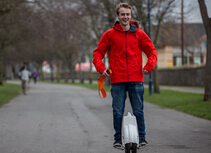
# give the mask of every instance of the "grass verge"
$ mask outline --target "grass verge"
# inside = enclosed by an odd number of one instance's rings
[[[99,87],[98,84],[91,84],[87,83],[81,84],[83,83],[76,83],[78,82],[74,83],[61,81],[60,82],[54,81],[55,82],[47,81],[39,81],[41,82],[50,83],[59,84],[72,85],[84,87],[95,90],[98,90]],[[108,92],[110,92],[110,87],[104,85],[103,88]]]
[[[19,94],[21,90],[21,86],[20,85],[10,84],[6,84],[8,83],[4,84],[1,86],[0,87],[0,106],[1,106],[6,103],[13,98]]]
[[[203,101],[203,94],[199,94],[182,92],[170,90],[161,90],[161,94],[151,94],[153,95],[149,96],[148,90],[149,89],[145,90],[144,100],[151,103],[167,108],[175,109],[176,110],[202,118],[206,119],[211,120],[211,101]]]

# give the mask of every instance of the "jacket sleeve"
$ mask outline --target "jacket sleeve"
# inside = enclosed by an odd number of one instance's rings
[[[144,66],[144,70],[145,68],[150,74],[151,72],[155,67],[157,62],[157,52],[151,40],[147,35],[145,32],[142,32],[140,45],[140,49],[145,53],[148,59],[146,65]]]
[[[109,49],[110,44],[109,46],[109,44],[108,31],[104,33],[101,38],[96,49],[94,50],[93,55],[93,63],[97,71],[102,74],[105,69],[106,71],[106,68],[102,60],[104,57],[106,53]]]

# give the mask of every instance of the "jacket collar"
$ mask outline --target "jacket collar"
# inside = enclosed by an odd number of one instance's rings
[[[140,27],[139,26],[137,22],[135,21],[130,21],[130,28],[128,32],[133,32],[138,30],[136,29]],[[114,29],[116,30],[123,31],[124,33],[124,31],[121,26],[119,21],[116,21],[113,26]]]

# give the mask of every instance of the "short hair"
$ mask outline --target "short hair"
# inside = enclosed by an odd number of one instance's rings
[[[116,5],[116,14],[119,15],[119,9],[122,7],[127,8],[131,10],[131,14],[132,12],[132,7],[127,3],[120,3]]]

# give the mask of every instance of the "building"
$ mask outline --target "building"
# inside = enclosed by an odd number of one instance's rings
[[[181,50],[181,25],[179,24],[167,24],[163,26],[159,36],[157,45],[156,47],[158,55],[158,60],[157,64],[158,68],[163,68],[176,66],[180,66],[182,65]],[[204,64],[206,61],[206,49],[207,39],[204,27],[205,26],[201,23],[193,24],[195,23],[184,24],[184,61],[185,65],[192,65],[199,64],[197,65]],[[147,58],[143,55],[144,58],[143,63],[146,63]]]

